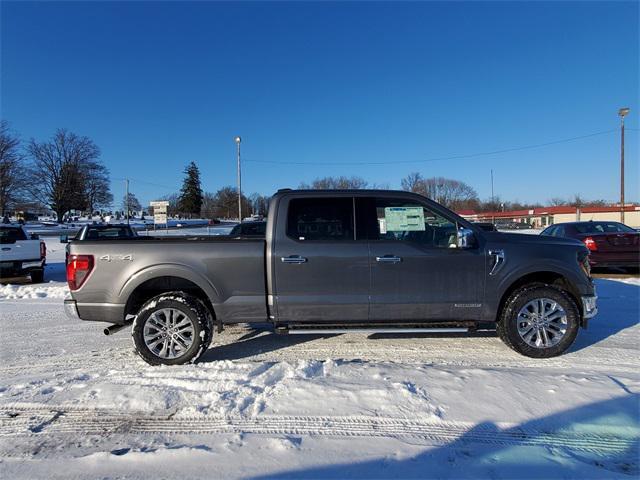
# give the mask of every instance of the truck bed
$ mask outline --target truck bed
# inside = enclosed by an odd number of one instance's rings
[[[86,281],[74,294],[80,317],[87,320],[98,320],[120,323],[125,321],[125,306],[136,289],[149,287],[149,281],[158,282],[158,278],[165,278],[167,284],[171,284],[171,278],[189,282],[206,293],[211,300],[218,319],[225,323],[252,321],[262,321],[267,318],[265,260],[265,239],[200,236],[155,236],[113,241],[109,240],[70,242],[70,255],[93,255],[94,266]],[[176,281],[175,285],[179,287],[183,284]]]

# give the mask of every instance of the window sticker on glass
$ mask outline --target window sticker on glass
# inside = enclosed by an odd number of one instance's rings
[[[390,232],[397,231],[425,231],[425,226],[424,211],[422,207],[385,207],[385,221],[386,231]]]

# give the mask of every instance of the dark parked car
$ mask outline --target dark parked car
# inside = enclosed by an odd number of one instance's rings
[[[532,229],[532,224],[525,222],[503,222],[496,224],[497,229],[502,230],[515,230]]]
[[[640,266],[640,233],[633,229],[619,222],[609,221],[586,221],[582,222],[562,223],[553,225],[545,229],[541,234],[549,236],[579,239],[590,250],[589,261],[592,267],[612,267],[636,269]]]
[[[234,226],[229,235],[232,236],[255,236],[264,237],[266,234],[266,221],[246,221],[248,222],[243,222]]]
[[[484,231],[498,231],[498,230],[495,224],[490,222],[473,222],[473,224],[477,226],[483,230]]]

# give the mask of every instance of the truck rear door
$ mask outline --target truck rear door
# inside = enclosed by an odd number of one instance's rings
[[[316,197],[291,195],[281,198],[272,243],[273,293],[279,322],[311,322],[318,321],[353,322],[368,320],[370,274],[368,244],[367,240],[356,240],[354,205],[354,196]]]

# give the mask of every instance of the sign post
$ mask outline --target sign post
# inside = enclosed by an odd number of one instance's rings
[[[157,224],[164,224],[168,230],[167,213],[167,208],[169,205],[169,201],[154,201],[150,203],[150,207],[154,208],[153,209],[154,223],[154,231]]]

